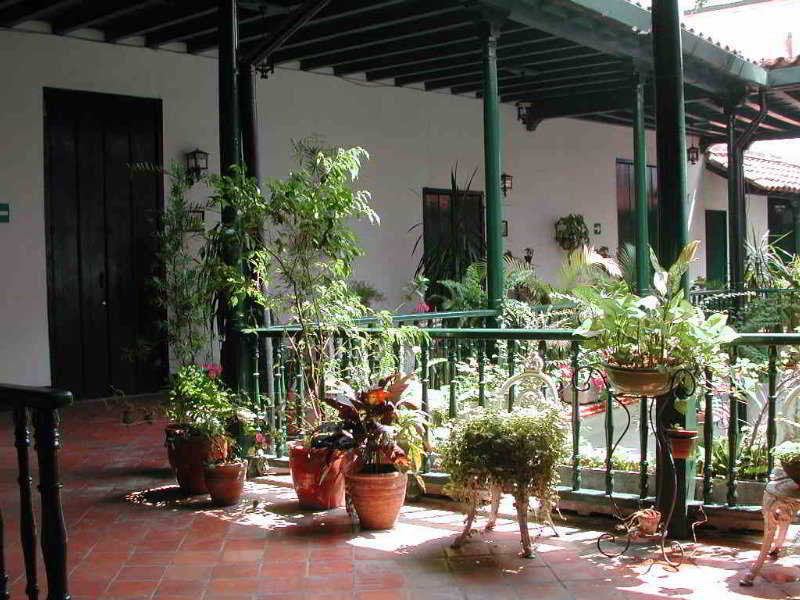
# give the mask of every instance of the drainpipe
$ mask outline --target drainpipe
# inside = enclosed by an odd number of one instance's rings
[[[633,102],[634,187],[635,193],[635,210],[637,230],[635,253],[636,261],[636,287],[638,295],[643,296],[648,295],[650,283],[649,228],[649,206],[647,172],[647,153],[644,98],[645,78],[638,70],[634,75]]]
[[[794,247],[794,252],[796,256],[800,256],[800,201],[792,199],[791,204],[793,223]]]
[[[728,185],[729,241],[730,263],[730,287],[735,290],[741,290],[744,283],[745,257],[745,245],[747,233],[745,187],[743,165],[743,155],[745,150],[750,144],[759,126],[767,115],[768,107],[765,90],[760,95],[760,108],[758,116],[751,122],[746,131],[737,137],[735,132],[736,116],[739,106],[733,105],[726,109],[727,118]]]
[[[256,75],[254,65],[240,62],[238,74],[239,98],[239,109],[243,163],[249,176],[254,178],[261,184],[258,136],[258,124],[256,90]],[[253,378],[253,386],[250,390],[258,403],[259,390],[258,385],[262,379],[265,384],[265,392],[268,398],[274,398],[274,372],[272,339],[267,337],[249,336],[247,347],[249,349],[247,369]],[[260,324],[265,327],[271,326],[271,315],[268,309],[261,314]],[[255,356],[257,348],[259,358],[257,362],[252,360]],[[265,232],[261,231],[262,239],[265,239]]]

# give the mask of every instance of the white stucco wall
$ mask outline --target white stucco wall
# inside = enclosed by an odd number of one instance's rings
[[[162,98],[164,115],[164,160],[183,160],[183,154],[197,146],[211,152],[211,169],[218,168],[216,63],[215,59],[38,34],[4,31],[0,33],[0,71],[5,74],[0,103],[0,176],[3,202],[11,203],[11,224],[0,224],[0,255],[6,258],[0,297],[0,381],[28,384],[49,384],[43,189],[43,144],[42,87],[53,87]],[[407,230],[421,220],[421,190],[423,186],[448,187],[450,167],[457,162],[462,179],[478,167],[473,189],[482,189],[482,106],[478,100],[343,80],[328,76],[282,69],[258,84],[262,172],[266,176],[283,176],[292,165],[290,140],[317,133],[333,145],[366,147],[372,157],[364,169],[361,185],[372,192],[374,205],[383,220],[379,232],[360,226],[367,256],[358,263],[355,278],[369,281],[387,296],[386,308],[394,308],[401,300],[401,288],[413,275],[418,258],[410,255],[416,235]],[[553,223],[570,212],[582,212],[590,229],[599,222],[603,233],[590,236],[595,246],[617,247],[615,160],[632,157],[631,131],[627,128],[563,119],[544,122],[535,132],[528,132],[516,120],[515,107],[505,106],[502,111],[505,156],[503,169],[514,176],[514,186],[505,207],[509,230],[506,247],[519,256],[528,245],[535,250],[534,261],[543,277],[552,278],[565,255],[553,241]],[[692,224],[692,238],[704,238],[703,210],[710,196],[725,204],[724,180],[711,176],[699,165],[689,172],[691,182],[713,181],[710,185],[691,185],[697,203]],[[655,161],[655,136],[648,135],[650,163]],[[704,262],[698,261],[698,274],[704,270]]]

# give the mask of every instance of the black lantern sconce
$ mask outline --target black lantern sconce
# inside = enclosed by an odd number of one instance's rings
[[[699,158],[699,148],[693,145],[687,149],[687,159],[690,164],[694,165],[698,162]]]
[[[504,197],[506,197],[509,191],[513,190],[513,177],[505,172],[501,176],[501,187]]]
[[[187,175],[191,183],[197,182],[208,169],[208,161],[209,153],[196,148],[194,151],[185,154]]]
[[[543,119],[535,118],[532,113],[532,104],[521,102],[517,104],[517,120],[523,124],[528,131],[534,131]]]

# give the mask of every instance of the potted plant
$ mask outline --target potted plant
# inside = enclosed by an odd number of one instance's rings
[[[589,286],[580,286],[572,291],[584,319],[576,334],[585,338],[585,348],[598,352],[604,359],[604,369],[615,392],[621,395],[642,396],[658,396],[669,392],[677,383],[675,375],[679,370],[696,371],[707,367],[720,372],[724,367],[720,345],[735,340],[736,334],[726,323],[727,316],[718,312],[707,316],[701,308],[691,305],[684,295],[681,281],[696,253],[699,243],[695,240],[684,247],[675,263],[667,270],[663,269],[651,251],[651,260],[654,271],[652,285],[653,293],[642,298],[632,291],[631,284],[623,280],[600,289]]]
[[[237,504],[243,492],[248,464],[246,456],[246,450],[242,452],[241,447],[232,440],[228,439],[226,448],[222,458],[212,459],[207,463],[204,469],[204,479],[210,495],[212,504],[216,506],[228,506]]]
[[[558,463],[566,456],[567,429],[561,407],[543,403],[532,408],[509,413],[501,410],[478,410],[457,421],[451,430],[449,437],[440,448],[442,470],[450,474],[450,493],[468,503],[470,511],[464,531],[453,546],[459,546],[470,534],[472,523],[478,506],[490,500],[487,492],[493,493],[491,526],[496,515],[500,491],[513,494],[515,500],[524,556],[533,556],[527,524],[530,496],[538,499],[542,506],[542,514],[548,514],[557,504]]]
[[[405,500],[408,471],[419,472],[422,461],[422,414],[414,403],[402,397],[410,377],[397,373],[379,382],[378,386],[351,398],[344,394],[338,394],[327,401],[338,410],[340,420],[333,431],[325,436],[324,442],[329,448],[343,451],[349,462],[344,474],[348,496],[363,529],[389,529],[393,527]]]
[[[555,239],[562,249],[568,251],[572,251],[577,249],[582,246],[588,245],[589,241],[589,233],[583,216],[579,214],[570,214],[557,220],[555,224]]]
[[[220,381],[218,367],[209,364],[204,368],[194,365],[187,365],[173,375],[166,405],[166,414],[170,421],[165,430],[167,451],[170,463],[182,492],[190,495],[207,493],[204,472],[205,464],[210,461],[223,459],[227,453],[226,422],[233,413],[232,395]]]
[[[665,428],[664,432],[670,444],[672,456],[676,459],[688,459],[692,454],[695,440],[698,434],[696,430],[689,430],[684,428],[679,424],[675,424],[671,427]]]
[[[773,452],[776,459],[780,460],[783,469],[787,476],[800,486],[800,442],[796,441],[786,441],[774,448]]]

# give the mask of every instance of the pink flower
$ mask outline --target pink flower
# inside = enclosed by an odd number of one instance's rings
[[[222,370],[221,365],[211,363],[206,364],[202,367],[210,379],[215,379],[221,374]]]
[[[426,313],[431,311],[431,308],[426,302],[422,301],[418,303],[417,303],[415,307],[415,312],[418,313]]]
[[[265,436],[261,433],[256,433],[255,435],[255,439],[258,444],[263,444],[267,441],[266,440]]]

